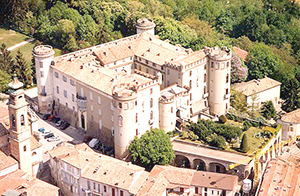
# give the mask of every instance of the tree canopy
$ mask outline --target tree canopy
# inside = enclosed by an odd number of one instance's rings
[[[174,152],[172,148],[172,143],[171,143],[169,135],[164,132],[164,130],[160,129],[153,129],[150,131],[148,131],[139,138],[137,137],[133,140],[129,147],[130,154],[133,162],[134,163],[141,166],[146,168],[148,171],[152,169],[156,164],[161,165],[170,165],[175,157]]]

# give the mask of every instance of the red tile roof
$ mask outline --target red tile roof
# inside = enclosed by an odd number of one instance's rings
[[[238,47],[234,46],[233,49],[236,53],[236,54],[240,56],[240,57],[245,63],[248,54],[250,53]]]

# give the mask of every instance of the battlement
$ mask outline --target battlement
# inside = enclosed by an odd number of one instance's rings
[[[47,45],[38,45],[40,46],[36,46],[33,50],[34,57],[35,56],[49,56],[54,55],[54,51],[52,47],[53,46]]]
[[[216,47],[211,48],[205,47],[204,50],[205,54],[209,56],[209,58],[213,60],[217,60],[221,61],[223,60],[227,60],[231,59],[232,55],[232,53],[231,49],[230,49],[226,47],[224,47],[220,48],[216,46]]]
[[[156,25],[155,24],[152,19],[144,18],[140,18],[142,19],[138,19],[136,25],[137,28],[155,28]]]
[[[112,93],[114,98],[119,99],[131,99],[137,97],[137,85],[139,84],[134,85],[129,83],[122,83],[118,85],[115,85],[113,88],[113,93]]]
[[[191,90],[187,87],[180,87],[176,84],[173,85],[168,87],[162,90],[160,94],[161,94],[160,99],[159,97],[159,102],[162,103],[169,103],[173,102],[179,97],[188,96],[189,94],[189,90]]]

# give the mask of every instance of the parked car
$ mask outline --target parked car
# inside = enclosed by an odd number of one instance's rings
[[[48,139],[49,138],[54,137],[54,133],[50,133],[46,135],[45,134],[44,139]]]
[[[61,130],[64,130],[70,126],[71,125],[67,122],[63,123],[60,127]]]
[[[60,121],[60,117],[56,117],[51,121],[54,123],[58,123],[56,122]]]
[[[60,139],[60,137],[58,136],[54,136],[47,139],[48,142],[56,141],[59,141]]]
[[[50,114],[46,114],[43,116],[43,120],[47,120],[49,118]]]
[[[44,127],[40,127],[38,130],[39,132],[44,133],[45,132],[45,128]]]
[[[54,115],[50,115],[47,120],[50,121],[51,121],[56,117]]]
[[[58,127],[60,126],[65,122],[63,120],[59,120],[59,121],[54,124]]]
[[[44,130],[46,131],[42,132],[42,136],[45,136],[51,133],[53,133],[49,130]]]

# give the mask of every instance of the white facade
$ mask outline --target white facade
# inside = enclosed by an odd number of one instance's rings
[[[39,96],[39,109],[41,113],[52,113],[60,116],[74,126],[85,131],[88,136],[99,138],[102,143],[108,146],[114,146],[117,158],[126,156],[128,146],[135,136],[139,136],[153,128],[162,128],[168,131],[174,130],[177,124],[179,128],[182,121],[190,119],[197,120],[201,113],[216,116],[226,113],[229,106],[230,65],[231,55],[230,49],[224,48],[208,48],[194,52],[190,49],[186,49],[178,45],[172,45],[165,41],[160,40],[151,33],[145,32],[142,33],[54,58],[52,48],[48,46],[40,46],[33,49],[36,60],[37,79]],[[160,88],[165,88],[175,84],[181,88],[185,88],[189,92],[182,95],[173,97],[171,101],[162,103]],[[137,22],[137,30],[150,28],[154,30],[155,24],[151,21],[142,20]],[[214,69],[211,64],[215,64]]]

